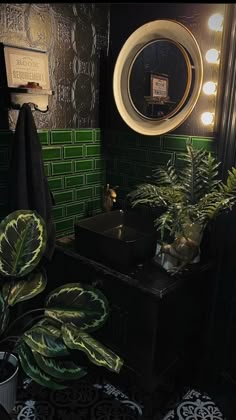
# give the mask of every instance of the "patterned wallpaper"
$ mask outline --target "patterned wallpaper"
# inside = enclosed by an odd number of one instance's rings
[[[49,55],[49,68],[51,88],[55,94],[49,98],[49,111],[45,114],[38,112],[33,113],[38,128],[86,128],[99,127],[99,96],[100,58],[102,50],[106,52],[108,40],[108,4],[102,3],[57,3],[15,4],[0,4],[0,42],[20,47],[28,47],[47,51]],[[14,129],[19,111],[9,110],[9,128],[6,123],[5,128]]]

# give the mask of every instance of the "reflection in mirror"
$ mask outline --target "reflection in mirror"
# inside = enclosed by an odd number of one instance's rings
[[[180,44],[168,39],[159,39],[151,42],[146,45],[138,52],[131,65],[129,77],[129,93],[131,102],[136,111],[146,118],[155,119],[160,119],[174,115],[179,110],[186,100],[191,86],[191,80],[192,76],[190,59],[186,51]]]

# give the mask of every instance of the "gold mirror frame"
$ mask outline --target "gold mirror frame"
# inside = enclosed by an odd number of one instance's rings
[[[113,77],[113,92],[115,101],[118,111],[125,122],[130,128],[139,133],[145,135],[160,135],[172,131],[183,123],[190,114],[194,108],[201,92],[203,76],[203,62],[201,52],[197,42],[195,38],[189,30],[182,24],[176,21],[163,19],[150,22],[142,26],[132,33],[123,46],[119,54],[115,65]],[[192,91],[186,103],[178,113],[159,120],[148,119],[136,111],[130,98],[129,89],[129,81],[130,73],[134,60],[139,52],[149,43],[160,38],[165,38],[179,44],[187,51],[192,61],[192,65],[195,71],[194,80]]]

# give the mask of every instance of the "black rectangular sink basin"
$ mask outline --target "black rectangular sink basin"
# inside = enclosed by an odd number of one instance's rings
[[[132,211],[115,210],[97,215],[81,220],[75,224],[75,245],[76,249],[80,254],[118,269],[133,266],[141,263],[154,256],[156,248],[156,243],[157,235],[152,223],[146,220],[137,213]]]

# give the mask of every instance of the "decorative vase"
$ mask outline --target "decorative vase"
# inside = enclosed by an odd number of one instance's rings
[[[154,262],[160,265],[167,271],[171,271],[176,269],[183,264],[183,266],[187,264],[194,264],[200,262],[200,247],[203,236],[203,229],[201,225],[195,222],[196,223],[186,223],[184,226],[184,235],[177,235],[172,243],[168,244],[168,243],[163,246],[157,242],[155,257],[154,255]]]
[[[10,414],[14,407],[16,400],[17,383],[19,366],[17,357],[12,354],[10,354],[8,361],[15,368],[13,374],[7,379],[2,382],[0,382],[0,403],[5,409]],[[5,352],[0,352],[0,360],[3,360]]]

